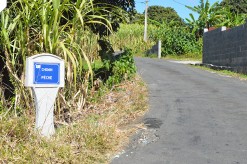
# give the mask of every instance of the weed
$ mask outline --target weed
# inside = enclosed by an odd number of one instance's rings
[[[116,84],[118,84],[124,80],[127,80],[133,77],[133,76],[136,72],[136,67],[134,61],[133,55],[131,50],[130,49],[126,49],[123,53],[116,57],[112,63],[111,64],[111,74],[109,78],[107,79],[106,84],[110,87],[111,87]]]
[[[138,76],[134,79],[136,80],[126,81],[114,87],[114,89],[110,91],[108,90],[103,96],[99,97],[97,103],[92,102],[88,104],[84,112],[84,113],[72,115],[74,122],[64,125],[59,122],[56,122],[57,127],[56,134],[49,139],[39,137],[34,130],[34,119],[32,115],[19,117],[6,117],[0,120],[0,148],[0,162],[11,163],[83,163],[87,164],[98,163],[108,163],[112,158],[118,152],[128,143],[128,137],[139,127],[131,122],[137,118],[142,117],[147,109],[147,90],[144,84]],[[133,126],[126,126],[130,124]]]

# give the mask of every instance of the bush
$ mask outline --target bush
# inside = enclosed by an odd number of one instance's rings
[[[152,38],[155,40],[161,40],[162,42],[162,56],[171,55],[182,55],[194,53],[198,55],[201,54],[202,50],[202,46],[201,42],[197,41],[194,34],[191,33],[187,27],[176,27],[170,26],[166,24],[162,24],[159,30],[153,32],[152,34]]]
[[[109,77],[107,81],[106,82],[107,85],[111,87],[112,86],[116,84],[118,84],[124,80],[131,79],[136,72],[136,67],[135,65],[132,51],[130,49],[126,49],[123,53],[115,57],[115,59],[111,62],[110,66],[111,72]]]

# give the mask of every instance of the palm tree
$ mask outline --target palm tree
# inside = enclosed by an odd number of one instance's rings
[[[241,13],[236,13],[232,12],[230,7],[226,6],[221,9],[222,13],[222,15],[220,19],[218,20],[218,24],[219,28],[221,26],[231,27],[238,26],[245,23],[245,19],[247,18],[247,14]]]
[[[189,25],[193,26],[193,30],[198,30],[199,33],[201,36],[204,28],[208,28],[208,29],[213,26],[216,25],[216,21],[221,15],[218,9],[218,2],[216,2],[211,5],[210,6],[209,0],[205,0],[207,1],[205,3],[204,0],[200,0],[200,4],[197,6],[192,7],[190,6],[186,6],[186,7],[194,12],[198,13],[199,15],[198,19],[196,21],[194,18],[193,14],[190,14],[191,19],[186,19]]]

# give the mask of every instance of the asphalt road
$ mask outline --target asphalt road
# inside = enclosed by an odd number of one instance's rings
[[[195,68],[187,65],[179,64],[157,59],[137,58],[136,61],[139,73],[148,85],[150,100],[150,110],[143,120],[149,129],[140,132],[133,138],[131,143],[122,155],[113,159],[112,164],[247,164],[247,81],[242,81],[234,78],[226,77]]]

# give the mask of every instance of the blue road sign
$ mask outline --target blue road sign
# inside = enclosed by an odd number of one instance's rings
[[[34,62],[34,84],[55,84],[59,85],[60,83],[60,63],[44,63]]]

